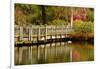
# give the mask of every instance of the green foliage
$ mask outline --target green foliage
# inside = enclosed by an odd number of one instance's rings
[[[87,11],[88,21],[92,21],[93,23],[94,19],[94,9],[92,7],[91,9]]]
[[[63,20],[58,20],[60,19],[56,20],[58,19],[54,20],[53,21],[48,23],[48,24],[53,25],[66,25],[67,23],[67,22]]]
[[[74,25],[79,24],[84,22],[81,20],[75,20],[74,23]]]
[[[83,33],[89,32],[92,33],[94,32],[94,23],[90,22],[85,22],[79,21],[75,21],[74,24],[74,31],[78,33],[82,32]]]
[[[20,25],[29,25],[33,24],[38,25],[44,24],[44,23],[52,25],[64,25],[68,23],[69,21],[70,23],[71,17],[71,8],[69,7],[55,6],[48,6],[44,5],[46,6],[41,5],[37,5],[27,4],[15,4],[15,24]],[[94,10],[90,8],[85,11],[87,12],[86,15],[88,16],[87,21],[89,21],[93,22],[94,20],[94,11],[93,13]],[[78,13],[80,15],[79,11],[83,8],[73,8],[74,13],[72,13],[77,15]],[[84,23],[81,21],[75,21],[75,25],[76,23],[80,24],[78,23]],[[44,12],[43,10],[44,7]]]
[[[36,24],[36,21],[40,21],[41,17],[40,13],[41,14],[39,7],[39,6],[28,4],[15,4],[15,23],[19,25],[23,25],[32,24]]]

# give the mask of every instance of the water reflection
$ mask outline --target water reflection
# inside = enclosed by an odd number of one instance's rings
[[[89,61],[94,59],[94,53],[93,44],[90,44],[86,42],[84,43],[80,43],[78,42],[69,44],[66,42],[59,42],[57,43],[50,43],[42,45],[25,46],[21,47],[15,47],[15,65],[19,65],[32,64],[37,64],[52,63],[58,63],[67,62],[82,61],[86,61],[90,60]]]

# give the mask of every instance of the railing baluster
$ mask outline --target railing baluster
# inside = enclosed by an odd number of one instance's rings
[[[32,31],[32,27],[29,27],[29,40],[32,41],[33,40],[32,33],[33,35]]]
[[[23,27],[20,27],[20,36],[19,40],[22,41],[23,39]]]
[[[38,35],[37,36],[39,42],[40,39],[40,34],[41,30],[40,32],[40,27],[38,27]]]
[[[48,29],[46,24],[45,27],[45,41],[47,38],[47,29]]]

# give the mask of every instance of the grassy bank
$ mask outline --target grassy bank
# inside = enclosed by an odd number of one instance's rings
[[[93,43],[94,39],[94,23],[92,22],[85,22],[77,20],[78,21],[74,21],[73,27],[73,31],[71,32],[70,32],[72,40],[79,40],[92,41]]]

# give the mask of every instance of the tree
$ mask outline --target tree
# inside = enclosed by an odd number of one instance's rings
[[[64,25],[70,23],[71,23],[71,28],[73,25],[73,21],[77,20],[81,20],[85,22],[85,21],[89,21],[93,22],[94,20],[94,9],[92,8],[87,8],[71,7],[55,6],[40,5],[24,4],[15,4],[15,24],[20,25],[32,25],[30,24],[35,25],[33,24],[37,25],[44,24],[42,25],[46,24],[50,24],[54,25],[56,24],[61,25],[59,24]]]
[[[40,5],[42,14],[42,23],[45,24],[46,24],[46,17],[45,6],[44,5]]]

